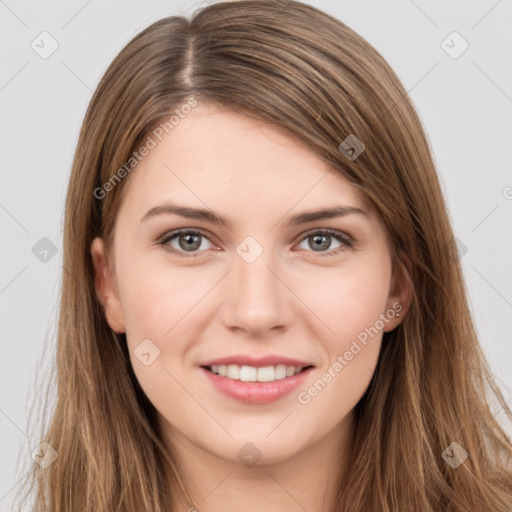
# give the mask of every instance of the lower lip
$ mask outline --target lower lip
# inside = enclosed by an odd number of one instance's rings
[[[221,392],[239,401],[249,404],[267,404],[275,401],[283,397],[298,387],[314,367],[311,367],[293,376],[269,382],[246,382],[223,377],[213,373],[205,368],[201,368],[215,388]]]

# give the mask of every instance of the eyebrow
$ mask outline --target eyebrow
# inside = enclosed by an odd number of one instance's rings
[[[233,222],[226,218],[208,209],[194,208],[171,203],[167,203],[153,207],[145,213],[141,219],[141,223],[160,215],[176,215],[190,219],[206,221],[216,225],[224,226],[230,229],[233,227]],[[291,217],[286,221],[285,225],[289,227],[315,221],[323,220],[355,214],[366,216],[369,214],[364,210],[354,206],[341,205],[313,211],[304,212]]]

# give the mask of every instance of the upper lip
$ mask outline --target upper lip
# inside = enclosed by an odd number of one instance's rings
[[[241,366],[250,366],[259,368],[269,366],[275,366],[281,364],[288,366],[303,367],[313,366],[311,363],[283,356],[275,355],[270,354],[262,357],[255,357],[247,355],[234,355],[206,361],[199,366],[227,365],[234,364]]]

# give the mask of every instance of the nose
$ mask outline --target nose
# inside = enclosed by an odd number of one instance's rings
[[[271,250],[266,250],[254,261],[249,263],[237,254],[234,255],[233,268],[226,278],[228,282],[226,283],[222,317],[224,324],[228,329],[242,331],[253,337],[260,337],[272,331],[282,331],[290,325],[292,320],[292,306],[293,294],[288,287],[285,279],[275,267],[275,260],[271,256]]]

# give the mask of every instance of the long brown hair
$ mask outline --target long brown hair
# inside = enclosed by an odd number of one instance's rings
[[[170,502],[169,474],[181,485],[172,454],[166,451],[157,428],[155,409],[140,388],[131,367],[124,334],[115,334],[109,327],[95,291],[90,247],[94,236],[103,237],[109,250],[122,192],[130,178],[128,162],[156,127],[168,123],[175,110],[188,103],[212,102],[277,125],[307,146],[364,194],[379,213],[392,246],[394,261],[407,262],[413,289],[412,303],[400,327],[384,334],[378,366],[366,392],[356,407],[357,422],[347,478],[339,490],[334,511],[371,512],[411,511],[418,512],[510,512],[512,508],[511,443],[491,412],[490,397],[507,412],[511,413],[487,366],[472,319],[454,236],[431,153],[422,125],[404,87],[385,60],[369,43],[342,22],[310,6],[295,1],[249,0],[208,5],[189,18],[174,16],[157,21],[134,37],[111,63],[93,95],[81,129],[66,198],[63,249],[63,270],[56,353],[56,404],[41,437],[59,455],[46,469],[35,462],[30,473],[32,490],[36,488],[33,510],[57,512],[168,511]],[[351,134],[366,145],[359,157],[351,160],[338,146]],[[447,463],[445,453],[452,455],[459,445],[469,456],[456,468]]]

